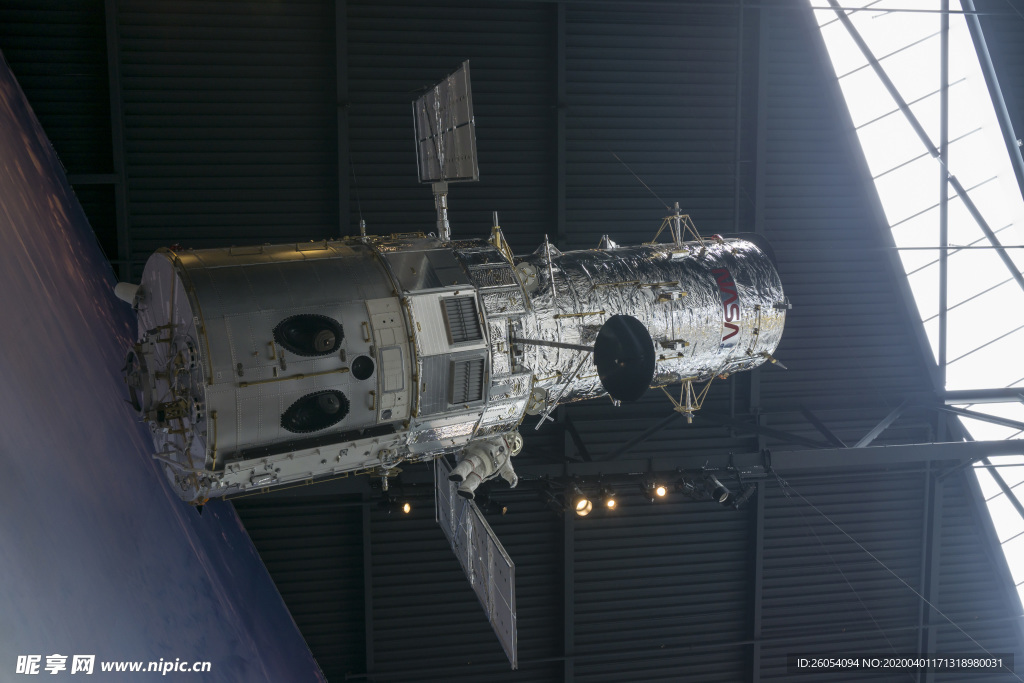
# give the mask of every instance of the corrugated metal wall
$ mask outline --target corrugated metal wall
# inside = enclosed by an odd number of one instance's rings
[[[132,249],[143,258],[172,239],[181,244],[196,247],[230,244],[312,240],[337,236],[337,151],[333,7],[323,2],[158,2],[121,0],[118,14]]]
[[[345,674],[363,672],[365,668],[364,626],[362,505],[358,498],[346,500],[334,497],[314,496],[305,499],[265,501],[249,498],[234,500],[234,505],[295,621],[323,672],[332,680],[343,680]]]
[[[554,5],[543,3],[419,3],[387,2],[347,2],[348,92],[351,151],[351,232],[356,233],[360,208],[372,234],[436,230],[431,186],[418,184],[410,102],[466,60],[470,62],[480,170],[480,182],[452,184],[449,189],[449,214],[453,236],[480,237],[488,236],[495,210],[513,247],[533,249],[545,232],[553,233],[554,77],[551,67],[554,49]]]
[[[688,7],[681,3],[656,3],[636,5],[566,4],[566,142],[567,226],[566,247],[593,248],[603,233],[616,240],[652,238],[666,212],[661,200],[671,206],[676,200],[706,235],[734,231],[733,201],[735,176],[737,101],[737,10],[710,5]],[[657,199],[612,155],[618,155],[662,200]]]
[[[103,0],[77,0],[62,3],[6,2],[0,5],[0,50],[26,92],[36,113],[67,172],[72,176],[74,190],[83,206],[106,256],[111,260],[118,257],[112,186],[81,181],[84,175],[110,174],[113,169],[111,126]]]

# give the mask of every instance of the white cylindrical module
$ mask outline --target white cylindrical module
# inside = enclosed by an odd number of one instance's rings
[[[373,251],[360,244],[314,243],[306,244],[175,252],[161,249],[147,261],[138,296],[139,342],[128,355],[128,380],[135,406],[152,427],[158,457],[166,462],[185,498],[204,488],[194,474],[221,470],[226,462],[253,459],[292,449],[295,443],[329,430],[337,437],[340,429],[351,441],[367,430],[393,425],[408,417],[411,362],[408,335],[392,282]],[[387,410],[380,408],[378,384],[404,385]],[[278,479],[275,471],[257,472],[253,483]],[[378,349],[388,359],[387,368],[380,368]]]

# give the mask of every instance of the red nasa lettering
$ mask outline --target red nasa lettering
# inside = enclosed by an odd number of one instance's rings
[[[735,283],[727,268],[716,268],[711,270],[716,280],[723,306],[724,330],[723,342],[738,334],[739,328],[737,323],[740,318],[740,309],[738,303],[738,295]]]

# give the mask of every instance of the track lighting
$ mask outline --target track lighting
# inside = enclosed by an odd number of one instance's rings
[[[611,511],[617,509],[617,499],[614,491],[611,487],[603,486],[600,489],[600,498],[602,506],[607,510]]]
[[[649,499],[652,503],[659,499],[666,498],[668,491],[668,486],[662,482],[647,480],[643,480],[640,485],[641,490],[645,497]]]
[[[757,486],[749,484],[743,488],[739,496],[735,497],[731,504],[734,509],[739,509],[753,496],[756,491]]]
[[[583,493],[577,485],[574,483],[569,486],[569,500],[576,515],[580,517],[586,516],[593,510],[593,502],[586,496]]]
[[[707,488],[713,499],[725,506],[732,504],[734,494],[712,474],[705,474]]]

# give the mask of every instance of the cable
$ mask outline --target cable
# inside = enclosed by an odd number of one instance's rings
[[[667,211],[671,211],[671,209],[638,175],[624,162],[613,152],[611,152],[612,156],[622,164],[659,202],[661,202]]]
[[[790,497],[786,490],[790,490],[806,504],[828,522],[866,554],[888,572],[916,596],[961,633],[989,657],[994,655],[981,644],[935,605],[915,589],[891,569],[887,565],[841,527],[827,515],[789,484],[780,478],[778,474],[772,471],[787,497]],[[1016,679],[1024,683],[1024,679],[1015,672],[1003,667]]]

